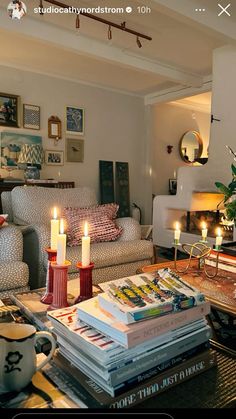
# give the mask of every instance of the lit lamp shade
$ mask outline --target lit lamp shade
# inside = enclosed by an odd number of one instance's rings
[[[43,148],[41,144],[35,144],[31,145],[27,144],[24,144],[21,149],[18,159],[18,164],[21,165],[23,164],[26,165],[25,170],[25,178],[28,179],[38,179],[40,178],[40,174],[39,170],[44,160],[44,155]]]

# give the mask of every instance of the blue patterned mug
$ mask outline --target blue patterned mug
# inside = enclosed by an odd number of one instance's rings
[[[0,394],[12,391],[19,391],[29,384],[35,372],[42,368],[51,358],[55,350],[56,346],[55,340],[49,332],[43,331],[37,332],[34,326],[26,324],[4,323],[0,325]],[[38,364],[36,355],[35,346],[38,339],[43,337],[48,339],[51,343],[51,349],[49,355]]]

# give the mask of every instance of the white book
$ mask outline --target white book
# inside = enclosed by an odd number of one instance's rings
[[[128,348],[131,348],[150,340],[156,337],[160,337],[197,320],[201,319],[210,313],[210,302],[205,302],[202,304],[183,311],[171,313],[165,316],[155,317],[127,325],[118,320],[110,313],[100,308],[98,296],[97,296],[80,303],[77,309],[79,319],[94,327],[102,333],[109,336],[120,344]]]
[[[124,364],[135,360],[143,356],[148,351],[150,352],[165,342],[173,340],[182,335],[205,325],[206,323],[206,319],[202,318],[175,330],[172,334],[168,333],[164,334],[161,338],[150,339],[136,346],[129,349],[125,348],[105,334],[100,332],[94,327],[78,319],[77,310],[82,303],[80,303],[71,307],[50,311],[47,315],[51,322],[55,334],[63,337],[77,346],[78,350],[81,350],[86,353],[100,363],[108,368],[117,368]]]

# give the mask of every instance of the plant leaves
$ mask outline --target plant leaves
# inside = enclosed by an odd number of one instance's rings
[[[230,220],[234,220],[235,224],[236,222],[236,199],[231,202],[225,205],[227,218]]]
[[[233,193],[236,189],[236,180],[233,180],[228,186],[228,187]]]
[[[232,172],[233,175],[236,176],[236,165],[235,167],[233,163],[231,166]]]
[[[220,182],[215,182],[215,185],[220,191],[221,192],[225,195],[224,201],[225,201],[230,197],[232,196],[232,192],[231,189],[230,189],[222,183]]]

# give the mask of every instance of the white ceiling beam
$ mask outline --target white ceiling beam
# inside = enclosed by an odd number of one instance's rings
[[[217,15],[221,10],[216,2],[215,10],[211,9],[207,7],[208,0],[204,6],[206,10],[204,13],[195,12],[195,9],[199,8],[199,3],[195,0],[151,0],[150,4],[153,9],[158,10],[171,16],[179,19],[189,24],[193,23],[195,27],[201,28],[208,31],[208,33],[219,37],[229,43],[236,41],[236,29],[235,20],[226,15],[225,13],[220,16]],[[227,3],[222,2],[226,7]]]
[[[177,86],[169,89],[159,90],[161,91],[154,92],[145,96],[144,101],[145,106],[152,105],[173,101],[191,96],[196,95],[210,91],[211,91],[212,87],[212,83],[211,76],[207,76],[209,77],[204,78],[204,82],[202,86],[200,88],[188,87],[184,87],[180,85]]]
[[[40,15],[38,19],[29,17],[23,21],[16,22],[6,18],[4,9],[0,9],[0,28],[33,39],[65,49],[80,55],[84,55],[119,65],[123,67],[130,68],[140,71],[157,75],[174,82],[186,86],[193,86],[197,87],[202,85],[203,81],[202,77],[198,75],[190,73],[184,70],[169,66],[168,64],[157,62],[141,56],[128,54],[130,53],[117,47],[111,46],[104,42],[98,41],[82,35],[74,33],[72,30],[68,30],[53,24],[44,22]],[[3,38],[0,42],[4,43]]]

